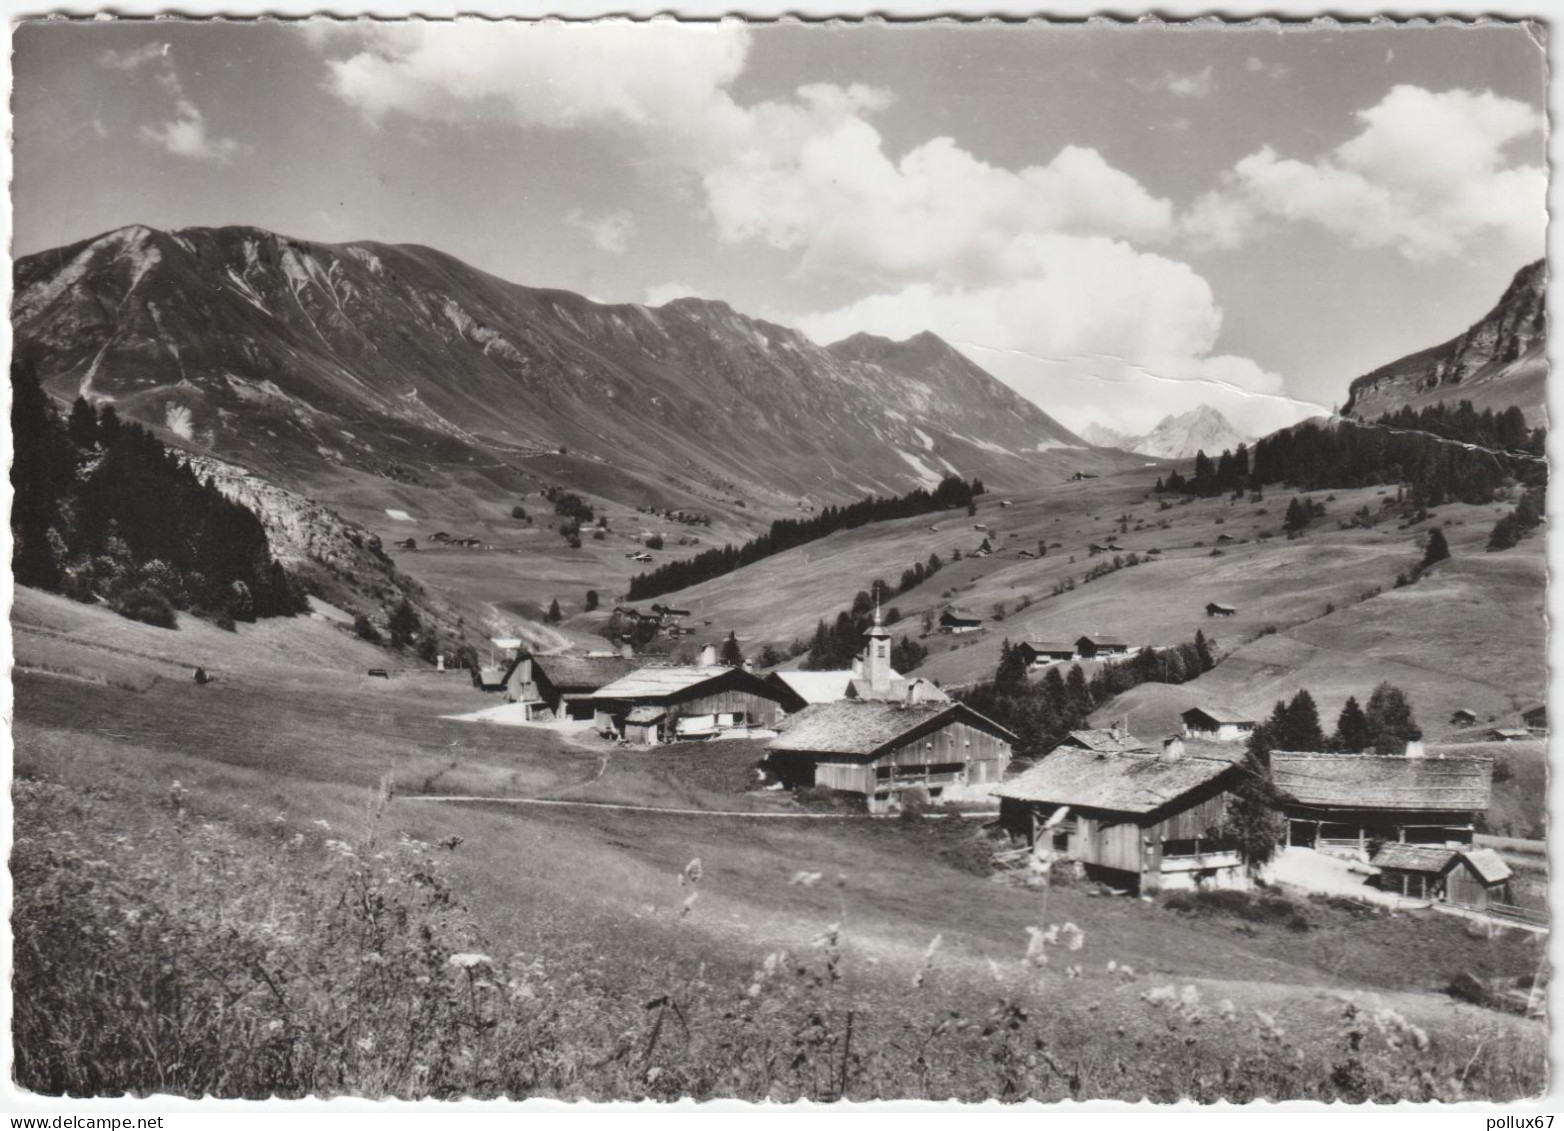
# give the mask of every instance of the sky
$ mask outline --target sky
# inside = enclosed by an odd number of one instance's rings
[[[21,256],[137,222],[164,229],[244,223],[319,242],[366,240],[431,245],[515,283],[571,289],[601,301],[658,304],[685,294],[724,300],[743,313],[796,327],[823,344],[862,330],[900,339],[930,329],[1072,428],[1096,422],[1134,433],[1204,400],[1253,436],[1343,402],[1353,376],[1458,334],[1493,306],[1517,269],[1543,255],[1545,234],[1545,51],[1524,26],[1213,28],[1114,25],[371,22],[247,23],[121,21],[23,24],[14,33],[13,253]]]

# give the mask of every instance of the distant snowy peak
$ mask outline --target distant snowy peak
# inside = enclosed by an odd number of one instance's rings
[[[1231,449],[1246,441],[1220,411],[1203,403],[1183,414],[1166,416],[1150,432],[1136,436],[1099,424],[1091,424],[1080,432],[1089,443],[1101,447],[1111,447],[1159,458],[1179,459],[1191,457],[1201,450],[1214,455],[1225,449]]]

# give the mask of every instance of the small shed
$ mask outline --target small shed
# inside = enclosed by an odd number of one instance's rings
[[[1526,740],[1532,737],[1530,730],[1525,728],[1507,727],[1493,728],[1488,733],[1490,739],[1494,741],[1506,742]]]
[[[1463,725],[1468,726],[1476,723],[1478,716],[1472,709],[1461,707],[1451,712],[1450,723],[1454,725]]]
[[[1240,887],[1247,881],[1237,844],[1225,832],[1227,807],[1243,767],[1229,760],[1188,755],[1180,738],[1168,738],[1159,752],[1117,753],[1059,747],[995,792],[1001,800],[1001,823],[1008,831],[1033,843],[1041,835],[1052,836],[1051,849],[1144,893],[1198,886]],[[1044,832],[1045,825],[1066,811],[1050,831]]]
[[[1546,704],[1538,704],[1523,710],[1522,717],[1527,727],[1537,732],[1545,732],[1547,728],[1547,709]]]
[[[1029,667],[1044,667],[1053,663],[1071,661],[1075,659],[1075,645],[1066,642],[1056,641],[1024,641],[1017,646]]]
[[[667,712],[665,708],[656,706],[643,706],[632,709],[626,717],[624,734],[627,741],[634,745],[656,745],[659,741],[660,724],[666,719]]]
[[[1255,730],[1257,721],[1227,707],[1211,705],[1191,708],[1181,713],[1183,733],[1187,737],[1223,742],[1236,741],[1248,738]]]
[[[1217,602],[1210,602],[1205,607],[1205,612],[1208,617],[1214,617],[1219,616],[1224,617],[1236,615],[1237,611],[1236,607],[1231,605]]]
[[[980,629],[982,624],[982,618],[967,611],[953,608],[944,611],[939,618],[939,632],[949,634],[958,634],[976,631]]]
[[[1081,636],[1075,643],[1075,650],[1082,660],[1118,655],[1124,655],[1129,653],[1131,646],[1123,637],[1103,634],[1095,634]]]
[[[1492,903],[1509,903],[1511,870],[1493,850],[1389,843],[1380,847],[1369,860],[1380,870],[1380,887],[1410,898],[1444,902],[1483,911]]]

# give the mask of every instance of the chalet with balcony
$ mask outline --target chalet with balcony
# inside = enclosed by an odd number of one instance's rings
[[[1035,845],[1039,837],[1050,837],[1047,849],[1079,863],[1108,882],[1147,893],[1197,886],[1242,887],[1248,880],[1236,842],[1224,835],[1225,816],[1244,767],[1227,757],[1207,757],[1199,747],[1176,736],[1165,740],[1160,750],[1125,753],[1059,746],[1023,773],[994,791],[1001,801],[1001,824],[1011,833]]]
[[[1045,667],[1053,663],[1073,661],[1076,657],[1075,646],[1067,642],[1051,641],[1024,641],[1016,646],[1020,651],[1028,667],[1035,668]]]
[[[638,668],[596,689],[589,698],[597,731],[640,745],[713,738],[769,735],[789,710],[803,707],[803,703],[790,693],[744,669],[706,664],[694,666]]]
[[[1094,634],[1081,636],[1075,643],[1075,650],[1080,659],[1099,659],[1127,655],[1131,649],[1130,643],[1122,637],[1103,634]]]
[[[1257,721],[1222,705],[1190,708],[1180,715],[1184,736],[1208,741],[1227,742],[1246,740],[1255,730]]]

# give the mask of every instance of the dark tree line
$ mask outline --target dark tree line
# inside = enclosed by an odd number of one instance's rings
[[[1528,533],[1539,526],[1545,513],[1545,486],[1528,487],[1511,513],[1500,518],[1492,530],[1487,547],[1491,551],[1502,551],[1515,545]]]
[[[1251,450],[1242,445],[1213,462],[1203,451],[1197,454],[1191,478],[1175,472],[1159,482],[1162,490],[1205,496],[1256,490],[1278,482],[1305,491],[1407,483],[1414,506],[1438,506],[1448,502],[1487,503],[1507,484],[1539,485],[1545,481],[1545,429],[1528,427],[1521,408],[1476,411],[1469,401],[1455,405],[1441,404],[1418,409],[1404,408],[1369,423],[1346,419],[1329,422],[1307,421],[1259,440]]]
[[[850,668],[854,659],[863,649],[865,636],[872,624],[872,604],[867,607],[860,601],[855,601],[854,610],[841,612],[833,622],[818,621],[816,629],[808,644],[808,653],[800,666],[804,671],[840,671]],[[893,639],[890,658],[892,668],[904,675],[916,669],[928,656],[928,647],[911,637],[904,636]]]
[[[1025,656],[1007,640],[1002,644],[1000,661],[993,680],[974,685],[956,694],[958,699],[1014,732],[1020,740],[1014,753],[1018,759],[1035,760],[1076,730],[1089,726],[1088,715],[1116,696],[1144,682],[1184,683],[1215,667],[1215,659],[1201,631],[1193,641],[1162,649],[1145,648],[1129,660],[1105,664],[1089,679],[1080,664],[1072,664],[1066,676],[1059,665],[1050,666],[1041,680],[1028,680]]]
[[[99,409],[80,397],[63,423],[27,362],[12,362],[14,464],[13,569],[17,582],[87,601],[102,598],[127,615],[172,627],[174,608],[213,618],[252,621],[261,617],[294,615],[307,607],[303,592],[270,553],[262,522],[251,510],[225,497],[210,480],[204,481],[141,425],[120,421],[112,406]]]
[[[667,563],[631,579],[627,596],[631,601],[655,597],[730,573],[760,560],[840,531],[879,521],[914,516],[971,504],[985,489],[980,478],[968,483],[953,475],[944,479],[932,492],[921,488],[905,495],[889,498],[873,497],[840,507],[828,506],[817,515],[803,519],[780,519],[773,521],[767,533],[737,547],[730,545],[701,552],[691,558]]]

